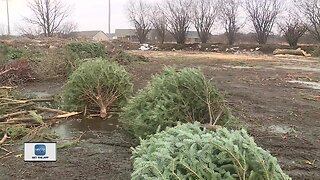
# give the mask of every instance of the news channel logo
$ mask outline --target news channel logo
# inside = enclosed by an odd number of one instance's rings
[[[46,155],[46,145],[42,144],[36,144],[34,148],[34,152],[35,150],[34,154],[37,156],[42,156]]]
[[[24,143],[24,160],[27,161],[56,161],[56,143],[54,142],[50,143],[34,142],[27,142],[29,143]]]

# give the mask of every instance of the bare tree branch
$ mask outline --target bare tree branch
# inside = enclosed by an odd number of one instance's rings
[[[62,4],[60,0],[32,0],[28,5],[29,9],[32,11],[33,15],[31,18],[25,17],[25,21],[29,23],[37,26],[41,28],[45,37],[51,37],[58,31],[60,27],[62,22],[69,16],[70,12],[69,8],[66,5]]]
[[[153,13],[151,13],[150,18],[152,25],[155,30],[157,34],[158,40],[159,38],[159,43],[163,44],[165,39],[165,37],[168,27],[168,22],[166,18],[165,12],[162,10],[158,4],[155,4],[153,8]]]
[[[189,29],[191,22],[191,9],[192,1],[190,0],[166,0],[164,7],[164,9],[167,19],[169,25],[168,28],[169,31],[173,36],[178,44],[183,44],[186,42],[187,30]]]
[[[240,5],[240,1],[238,0],[220,0],[219,2],[220,6],[219,9],[220,13],[220,18],[224,26],[225,30],[225,35],[227,36],[228,42],[229,45],[233,45],[235,43],[236,39],[236,35],[238,32],[240,28],[240,27],[238,24],[238,19],[239,15],[238,12]]]
[[[295,2],[295,4],[301,12],[305,17],[307,21],[308,22],[304,24],[307,26],[308,30],[313,36],[316,40],[320,42],[320,1],[318,0],[299,0],[301,1],[294,0]]]
[[[63,37],[68,37],[69,34],[77,29],[77,24],[73,22],[64,22],[66,23],[62,23],[58,30],[58,33]]]
[[[283,36],[291,47],[296,47],[300,38],[305,34],[307,30],[307,26],[304,25],[300,19],[301,18],[295,17],[291,16],[293,15],[288,15],[282,22],[278,23],[278,25],[280,29],[280,31],[283,35]]]
[[[270,34],[274,24],[277,17],[281,11],[283,1],[279,0],[245,0],[245,8],[249,17],[253,24],[254,28],[256,32],[256,41],[260,44],[266,44],[269,34]]]
[[[24,25],[18,25],[17,28],[20,35],[27,37],[31,39],[33,39],[37,36],[41,34],[42,31],[41,28],[35,27],[36,26],[31,26],[23,24]]]
[[[147,39],[147,35],[151,29],[150,15],[150,6],[141,0],[137,1],[135,1],[131,0],[130,2],[129,0],[128,8],[127,8],[129,16],[129,19],[135,27],[138,38],[140,43],[145,43]]]
[[[200,0],[198,1],[194,1],[193,4],[193,17],[192,19],[199,36],[202,43],[207,43],[208,39],[210,38],[212,27],[216,19],[217,13],[217,5],[214,0]]]

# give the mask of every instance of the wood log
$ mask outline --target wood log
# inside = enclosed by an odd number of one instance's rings
[[[308,57],[312,55],[308,54],[303,50],[299,48],[297,49],[276,49],[273,51],[273,55],[287,55],[285,54],[292,55],[304,56]]]

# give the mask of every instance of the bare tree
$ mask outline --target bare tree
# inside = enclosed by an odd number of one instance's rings
[[[197,31],[199,36],[202,43],[207,43],[210,37],[211,33],[212,27],[216,19],[217,13],[217,5],[215,0],[200,0],[198,1],[194,1],[193,6],[193,22]]]
[[[165,40],[165,36],[167,31],[168,26],[168,22],[166,18],[166,16],[164,12],[159,6],[160,5],[155,5],[153,9],[153,13],[151,15],[151,21],[153,28],[154,28],[158,38],[159,42],[159,43],[163,44]]]
[[[139,42],[141,43],[145,43],[147,39],[147,35],[151,29],[150,14],[149,16],[150,10],[150,6],[141,0],[137,1],[135,1],[131,0],[130,2],[129,0],[128,8],[127,8],[129,15],[129,19],[133,24],[136,30],[136,33],[138,37]]]
[[[269,34],[270,34],[276,19],[281,11],[283,1],[281,0],[245,0],[245,8],[248,14],[249,18],[252,22],[255,30],[256,32],[256,41],[260,44],[266,44]]]
[[[307,29],[307,28],[301,21],[298,17],[294,17],[290,16],[285,19],[285,20],[278,24],[278,25],[280,29],[281,33],[283,33],[283,36],[291,47],[296,47],[300,38],[306,33]]]
[[[239,12],[238,12],[240,5],[240,1],[238,0],[221,0],[219,1],[220,7],[219,6],[220,14],[220,18],[224,26],[225,30],[225,34],[228,40],[228,44],[231,45],[232,45],[235,43],[236,39],[236,35],[238,32],[240,28],[239,24],[238,23]]]
[[[64,37],[68,37],[69,34],[77,29],[77,24],[73,22],[66,22],[62,24],[58,31],[59,34]]]
[[[70,12],[68,7],[65,5],[59,0],[32,0],[28,5],[33,14],[33,17],[29,18],[25,17],[26,22],[30,23],[31,24],[36,25],[41,28],[45,37],[52,37],[59,29],[63,21],[68,17]]]
[[[19,34],[28,38],[33,39],[41,34],[42,31],[41,28],[40,28],[36,26],[36,27],[33,25],[28,25],[25,24],[21,25],[17,25],[17,27],[16,27],[18,30]]]
[[[189,29],[191,22],[191,7],[192,1],[190,0],[167,0],[164,6],[165,13],[168,21],[169,26],[168,27],[169,32],[172,34],[178,44],[183,44],[186,42],[187,30]]]
[[[301,12],[305,17],[307,22],[306,24],[308,28],[308,31],[313,35],[316,40],[320,42],[320,1],[318,0],[301,0],[299,1],[295,0],[295,4]]]

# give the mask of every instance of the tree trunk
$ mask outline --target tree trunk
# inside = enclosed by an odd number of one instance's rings
[[[102,105],[101,104],[100,111],[100,117],[102,118],[106,118],[107,116],[107,110],[106,106]]]

